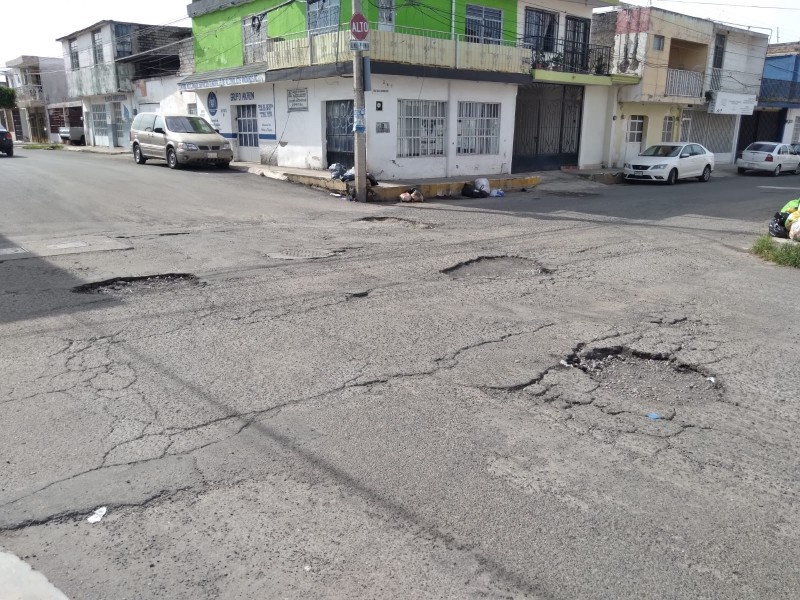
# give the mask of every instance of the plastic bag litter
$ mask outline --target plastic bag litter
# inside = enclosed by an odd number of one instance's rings
[[[411,202],[411,195],[409,192],[405,192],[401,194],[400,194],[399,198],[401,202]]]
[[[489,192],[477,189],[474,184],[470,183],[465,183],[462,189],[462,196],[470,198],[481,198],[489,196]]]
[[[490,193],[489,194],[490,197],[504,197],[505,193],[502,189],[496,188],[498,189],[492,189]]]
[[[796,221],[792,226],[789,232],[789,238],[795,241],[800,241],[800,221]]]
[[[331,175],[331,179],[336,179],[340,180],[346,172],[345,166],[340,163],[335,163],[330,165],[328,170],[330,171]]]
[[[789,231],[785,228],[784,224],[789,213],[776,213],[772,220],[769,223],[768,228],[768,232],[770,236],[778,238],[789,238]]]
[[[480,191],[484,191],[488,193],[491,191],[489,180],[486,178],[477,178],[474,183],[475,188]]]
[[[411,193],[411,201],[414,202],[424,202],[424,198],[422,194],[418,190],[414,189]]]
[[[793,200],[789,201],[780,211],[781,212],[786,213],[798,211],[800,208],[800,198]]]
[[[87,521],[92,524],[100,522],[105,515],[107,511],[107,507],[103,506],[95,510],[92,515],[87,518]]]
[[[354,168],[352,168],[343,173],[340,180],[347,182],[354,181],[355,177],[355,172]]]

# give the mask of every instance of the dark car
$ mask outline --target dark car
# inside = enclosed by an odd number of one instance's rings
[[[5,154],[10,157],[13,156],[14,151],[13,138],[12,134],[5,129],[0,126],[0,152],[6,153]]]

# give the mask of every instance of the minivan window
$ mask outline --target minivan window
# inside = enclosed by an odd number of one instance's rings
[[[165,125],[164,124],[164,119],[162,116],[158,115],[155,120],[155,125],[154,123],[153,131],[160,128],[160,129],[164,130]]]
[[[180,117],[167,117],[166,121],[169,130],[176,133],[216,133],[214,129],[202,117],[188,116]]]
[[[156,115],[151,113],[145,113],[139,116],[142,116],[141,122],[139,128],[134,129],[140,129],[145,131],[152,132]]]
[[[745,151],[762,152],[772,152],[776,149],[776,144],[760,143],[756,142],[747,147]]]

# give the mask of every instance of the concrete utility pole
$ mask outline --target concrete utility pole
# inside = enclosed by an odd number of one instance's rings
[[[356,197],[356,201],[365,202],[367,198],[366,159],[365,99],[364,88],[363,51],[357,48],[354,52],[353,64],[354,78],[354,124],[355,148],[354,146]],[[351,21],[351,36],[356,40],[365,41],[368,28],[366,21],[361,13],[361,0],[353,0],[353,17]]]

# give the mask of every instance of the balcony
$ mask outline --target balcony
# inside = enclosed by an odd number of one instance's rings
[[[704,96],[703,88],[704,74],[699,72],[674,69],[668,69],[665,91],[665,96],[700,98]]]
[[[529,75],[535,69],[577,74],[610,75],[611,48],[552,39],[547,52],[534,50],[544,46],[531,39],[526,43],[499,40],[491,43],[475,43],[466,35],[412,28],[396,27],[394,31],[380,31],[377,24],[371,23],[369,36],[370,48],[369,55],[371,60],[376,61],[445,68]],[[352,61],[352,53],[349,48],[349,24],[343,24],[339,31],[316,34],[305,32],[268,40],[261,54],[268,70],[273,70]]]
[[[44,104],[45,98],[43,90],[41,85],[26,84],[16,88],[17,105],[22,108],[27,108],[35,106],[41,106]]]
[[[769,104],[791,104],[800,105],[800,82],[766,78],[762,80],[759,96],[759,102]]]

